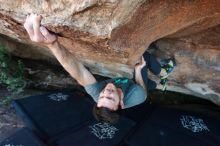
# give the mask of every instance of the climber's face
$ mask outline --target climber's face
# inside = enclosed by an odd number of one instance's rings
[[[105,87],[101,92],[99,96],[98,102],[97,103],[97,107],[105,107],[113,111],[119,110],[118,109],[120,103],[120,99],[119,92],[115,85],[112,83],[108,83]]]

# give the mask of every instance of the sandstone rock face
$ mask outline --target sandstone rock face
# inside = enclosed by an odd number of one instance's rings
[[[191,94],[210,99],[216,103],[220,104],[220,36],[220,0],[192,0],[188,1],[168,0],[61,0],[50,1],[48,0],[31,0],[27,1],[19,0],[8,0],[6,1],[0,0],[0,33],[1,35],[0,44],[5,45],[10,53],[22,57],[45,60],[52,62],[56,62],[49,50],[30,41],[22,25],[27,14],[33,12],[41,14],[44,18],[42,23],[49,29],[59,35],[59,40],[70,52],[75,54],[94,73],[111,77],[120,76],[132,77],[133,68],[141,56],[151,43],[155,42],[157,49],[154,53],[160,58],[168,58],[174,55],[177,61],[177,66],[174,73],[170,77],[170,83],[168,89]]]
[[[202,97],[206,99],[209,99],[216,103],[220,106],[220,95],[219,93],[220,87],[220,31],[220,25],[217,26],[198,33],[188,36],[177,38],[164,38],[156,41],[156,47],[158,48],[154,53],[160,58],[166,58],[172,54],[176,57],[177,66],[174,72],[170,77],[170,89],[176,91],[180,91]]]

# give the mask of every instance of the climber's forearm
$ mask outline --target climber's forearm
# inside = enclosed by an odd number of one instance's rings
[[[61,45],[60,45],[58,41],[57,41],[52,44],[47,45],[48,47],[52,52],[57,59],[64,68],[73,78],[77,80],[77,81],[80,85],[85,86],[92,83],[95,83],[96,81],[94,77],[85,67],[74,55],[67,50]]]
[[[144,83],[141,73],[141,70],[137,69],[135,69],[135,79],[136,83],[143,87],[145,90],[146,92],[147,90],[146,91],[147,88]]]
[[[80,67],[82,66],[80,62],[75,58],[75,56],[69,53],[68,50],[67,50],[56,41],[52,44],[48,45],[49,49],[51,50],[53,54],[64,68],[73,78],[77,80],[79,78],[80,74]]]

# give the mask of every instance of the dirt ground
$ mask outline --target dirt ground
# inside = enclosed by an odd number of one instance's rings
[[[16,131],[24,126],[23,122],[19,118],[16,114],[15,111],[12,106],[3,106],[1,107],[0,108],[0,142],[4,140],[6,138],[12,134]]]
[[[6,138],[8,137],[21,128],[24,127],[24,123],[22,121],[16,114],[15,110],[11,104],[10,105],[0,106],[0,142],[1,142]],[[16,98],[21,98],[26,97],[32,95],[34,95],[44,93],[43,91],[27,90],[22,94],[20,95]],[[0,99],[10,94],[7,91],[7,90],[0,88]]]

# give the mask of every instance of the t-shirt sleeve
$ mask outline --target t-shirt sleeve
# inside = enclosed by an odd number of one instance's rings
[[[97,82],[93,84],[88,85],[84,87],[86,91],[94,100],[96,103],[98,101],[99,95],[100,93],[107,83],[111,81],[112,80],[104,80],[106,81],[98,82]]]
[[[100,83],[93,83],[95,84],[91,84],[84,87],[87,93],[92,97],[95,102],[99,101],[98,100],[99,95],[101,90],[99,84]]]
[[[147,96],[147,95],[144,89],[139,85],[136,84],[132,86],[129,93],[128,94],[125,100],[124,99],[124,104],[125,108],[128,108],[142,103],[146,100]]]

